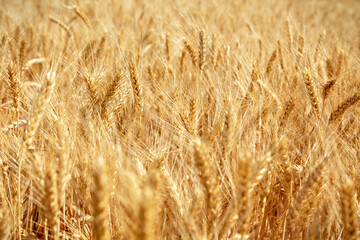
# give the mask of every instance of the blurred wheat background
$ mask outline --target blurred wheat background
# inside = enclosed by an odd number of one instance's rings
[[[163,240],[272,239],[360,239],[360,105],[360,1],[222,0],[162,0],[96,1],[0,0],[0,239],[90,239]]]

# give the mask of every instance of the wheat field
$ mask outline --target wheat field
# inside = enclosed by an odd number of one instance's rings
[[[288,0],[142,0],[117,1],[83,0],[0,0],[0,239],[84,239],[164,240],[289,239],[360,239],[360,0],[309,0],[298,1]]]

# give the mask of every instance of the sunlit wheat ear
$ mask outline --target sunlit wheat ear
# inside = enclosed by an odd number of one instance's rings
[[[277,56],[277,50],[274,50],[269,60],[267,65],[266,72],[266,73],[264,74],[269,75],[272,69]]]
[[[311,104],[315,112],[317,117],[321,117],[320,116],[319,102],[318,97],[313,85],[312,78],[308,70],[306,68],[303,72],[303,77],[304,81]]]
[[[199,68],[202,73],[203,70],[205,65],[206,55],[206,42],[205,35],[203,30],[202,29],[199,33],[199,59]]]
[[[303,55],[304,47],[304,43],[305,39],[303,35],[300,35],[299,38],[298,49],[299,57],[302,57]]]
[[[99,99],[98,98],[98,91],[95,85],[94,81],[90,76],[86,74],[82,79],[84,80],[91,102],[92,105],[96,105]]]
[[[119,73],[117,73],[113,78],[113,80],[105,95],[104,99],[101,105],[101,114],[102,120],[103,118],[107,127],[110,122],[110,119],[113,111],[112,107],[112,103],[120,86],[121,81],[122,79],[122,75]]]
[[[184,44],[185,48],[190,55],[193,65],[196,66],[197,64],[197,58],[196,53],[194,49],[191,45],[189,41],[185,39],[184,42]]]
[[[5,191],[2,180],[3,181],[5,179],[0,178],[1,182],[0,180],[0,240],[8,240],[10,235],[11,227],[10,223],[11,219],[9,210],[8,205],[4,196]]]
[[[58,25],[63,29],[64,29],[66,33],[67,33],[69,37],[73,38],[73,34],[69,27],[63,22],[60,20],[52,16],[49,16],[50,21]]]
[[[73,5],[72,8],[75,13],[76,13],[89,29],[91,29],[91,24],[89,19],[86,14],[82,11],[80,9],[77,5]]]
[[[139,110],[141,111],[143,103],[142,102],[142,88],[141,88],[136,67],[135,62],[131,61],[129,64],[129,69],[131,81],[132,86],[135,100],[135,109]]]
[[[10,235],[11,226],[10,221],[9,215],[10,217],[8,209],[5,208],[5,205],[1,205],[3,206],[0,209],[0,240],[8,240]]]
[[[218,47],[217,38],[216,34],[213,34],[212,39],[212,55],[211,62],[214,68],[217,66],[218,52]]]
[[[345,112],[347,110],[352,106],[356,104],[360,99],[360,93],[358,92],[356,93],[338,105],[338,106],[335,110],[331,112],[329,119],[329,123],[333,123],[334,122],[342,116]]]
[[[66,183],[67,185],[69,179],[68,172],[69,167],[68,165],[70,161],[68,152],[67,139],[69,136],[68,131],[64,122],[64,116],[60,116],[59,123],[59,137],[57,145],[56,153],[57,163],[57,189],[58,193],[59,207],[62,207],[65,202],[66,196]]]
[[[322,92],[323,98],[323,100],[324,102],[329,95],[332,89],[334,88],[336,81],[335,79],[332,79],[327,82],[326,83],[323,88],[323,94]]]
[[[286,123],[286,122],[288,119],[295,106],[296,100],[297,99],[292,97],[286,102],[285,107],[282,114],[279,125],[279,130],[277,131],[281,132],[281,131]]]
[[[345,50],[342,50],[339,55],[336,68],[335,72],[335,76],[338,77],[339,77],[343,68],[344,62],[345,61],[347,56],[346,55],[344,51]]]
[[[10,87],[12,94],[12,98],[16,114],[17,117],[19,109],[19,104],[20,88],[19,81],[16,75],[16,72],[15,67],[13,63],[10,63],[8,67],[8,75],[10,86]]]
[[[189,106],[189,116],[188,118],[191,131],[191,133],[195,134],[195,135],[197,134],[198,118],[198,100],[196,94],[191,100]]]
[[[346,176],[345,183],[341,185],[340,192],[341,201],[340,206],[341,204],[342,221],[344,225],[344,229],[343,234],[344,239],[354,240],[358,239],[359,235],[358,230],[359,230],[358,219],[359,219],[356,212],[355,191],[355,187],[353,182],[347,177]]]
[[[327,32],[322,32],[319,38],[318,39],[315,49],[314,58],[314,62],[317,63],[318,61],[318,57],[322,46],[325,39],[326,33]]]
[[[47,221],[47,224],[50,230],[51,234],[55,240],[59,239],[59,231],[58,227],[59,215],[59,206],[57,186],[57,177],[53,160],[50,160],[50,164],[48,165],[46,169],[44,183],[45,181],[44,190],[45,194],[44,195],[43,201],[45,208],[45,217]]]
[[[98,59],[100,56],[101,58],[101,56],[104,51],[105,46],[106,38],[104,35],[101,39],[96,52],[95,55],[94,59]]]
[[[170,60],[170,36],[167,34],[165,38],[165,52],[168,63]]]
[[[228,160],[231,148],[230,147],[231,140],[234,132],[234,122],[235,122],[232,105],[231,107],[230,103],[228,107],[227,106],[227,111],[225,116],[224,121],[221,138],[221,143],[220,147],[221,151],[221,159],[218,159],[219,163],[220,170],[224,173],[225,169],[224,163],[225,165]]]
[[[26,126],[23,136],[23,143],[25,148],[28,148],[32,143],[34,139],[35,134],[38,128],[46,107],[49,102],[54,90],[56,73],[52,71],[49,71],[45,79],[46,79],[40,90],[38,97],[38,98],[35,103],[29,120]]]
[[[139,203],[138,222],[138,228],[136,236],[138,240],[155,240],[157,226],[156,225],[156,220],[160,211],[160,208],[163,198],[161,194],[162,183],[162,179],[160,175],[160,166],[156,167],[150,169],[145,178],[145,182],[142,188],[141,198]],[[161,163],[158,164],[161,165]]]
[[[288,40],[288,43],[289,51],[292,52],[293,40],[293,35],[292,28],[289,18],[287,18],[285,24],[286,22],[286,28]]]
[[[282,70],[285,70],[283,55],[282,51],[282,47],[280,42],[278,39],[278,50],[277,48],[278,52],[280,66]]]
[[[25,56],[26,41],[24,40],[22,40],[20,44],[19,53],[19,67],[21,70],[24,64]]]
[[[254,102],[254,96],[253,92],[254,90],[254,86],[259,77],[258,73],[258,69],[256,65],[257,64],[253,64],[253,68],[251,74],[251,81],[248,86],[246,93],[242,102],[243,105],[245,106]]]
[[[56,75],[54,71],[51,69],[46,76],[45,82],[41,88],[39,93],[38,98],[34,105],[33,109],[24,131],[22,144],[18,158],[19,159],[18,174],[18,189],[17,195],[18,193],[18,206],[17,210],[18,218],[18,229],[19,238],[21,238],[20,232],[21,232],[21,204],[22,200],[21,191],[22,164],[24,160],[25,154],[27,150],[31,145],[34,139],[37,130],[39,126],[46,107],[49,102],[53,92],[55,84],[55,79]]]
[[[216,221],[216,217],[217,219],[219,213],[220,195],[220,189],[217,176],[216,177],[216,172],[212,163],[209,157],[205,144],[198,139],[196,139],[193,144],[194,144],[194,159],[196,168],[198,169],[202,187],[203,187],[205,194],[205,199],[207,215],[208,219],[207,230],[208,232],[215,227]]]
[[[183,73],[184,71],[185,60],[186,54],[186,49],[185,47],[182,51],[182,53],[180,57],[180,72]]]
[[[335,71],[334,67],[332,63],[332,58],[328,57],[326,60],[326,69],[327,77],[331,79],[334,78]]]
[[[332,66],[330,59],[327,59],[326,64],[326,68],[328,77],[330,78],[325,84],[323,88],[323,100],[324,102],[329,95],[332,90],[333,90],[339,76],[342,69],[343,64],[345,56],[344,52],[342,51],[339,56],[337,64],[336,69]]]
[[[287,217],[287,231],[293,236],[298,236],[302,230],[303,231],[307,221],[317,201],[316,201],[321,189],[325,182],[325,171],[328,167],[329,162],[329,158],[325,158],[310,174],[305,182],[297,193],[294,201],[291,207],[288,212]]]
[[[107,173],[106,164],[103,158],[99,157],[94,166],[93,179],[94,184],[93,185],[92,192],[93,200],[92,204],[93,208],[94,224],[94,240],[106,240],[110,239],[109,226],[109,203],[110,199],[109,190],[109,179]]]
[[[244,237],[247,235],[248,225],[249,201],[250,194],[252,193],[251,180],[251,154],[247,152],[247,153],[241,155],[241,157],[237,171],[236,188],[237,186],[236,194],[233,200],[233,206],[234,207],[230,208],[230,212],[226,215],[222,225],[219,231],[219,239],[224,239],[232,228],[238,223],[240,227],[238,231],[239,234]]]

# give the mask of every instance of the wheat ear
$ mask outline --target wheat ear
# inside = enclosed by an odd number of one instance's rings
[[[91,24],[89,19],[86,14],[82,11],[80,9],[77,5],[73,5],[72,8],[77,15],[77,16],[81,17],[80,18],[85,24],[90,30],[91,28]]]
[[[58,19],[52,16],[49,16],[50,21],[58,25],[63,29],[65,30],[65,31],[68,35],[69,36],[72,38],[73,36],[72,31],[70,29],[65,23]]]
[[[307,92],[309,96],[311,104],[316,113],[317,117],[320,117],[320,114],[318,97],[313,85],[312,78],[308,70],[306,68],[303,73],[304,82],[306,86]]]
[[[311,173],[308,177],[305,183],[299,191],[298,191],[292,207],[290,209],[287,215],[287,230],[293,235],[297,236],[303,229],[306,224],[307,220],[311,213],[316,202],[316,198],[320,192],[323,185],[325,176],[324,173],[327,167],[329,159],[325,158]]]
[[[358,239],[358,234],[357,232],[359,228],[358,227],[356,219],[357,219],[356,209],[355,196],[355,190],[354,183],[348,178],[346,178],[345,182],[341,187],[340,192],[341,200],[340,204],[341,206],[342,220],[344,225],[344,229],[343,234],[344,239],[354,240]]]
[[[119,73],[114,76],[111,86],[108,89],[106,93],[103,101],[101,105],[101,115],[102,119],[104,119],[106,123],[106,125],[108,125],[110,121],[110,109],[111,111],[110,105],[114,99],[118,90],[119,89],[122,77],[120,73]]]
[[[251,174],[250,176],[251,170],[250,166],[251,158],[251,154],[249,152],[242,154],[238,172],[238,177],[236,181],[236,186],[237,188],[235,197],[233,200],[233,207],[230,212],[225,218],[222,226],[219,232],[219,239],[225,239],[225,238],[231,228],[232,229],[237,222],[240,227],[239,231],[242,236],[246,235],[248,227],[247,221],[249,209],[249,197],[253,189],[250,185],[251,181]]]
[[[343,115],[345,111],[355,104],[360,100],[360,96],[359,91],[352,96],[348,98],[340,104],[338,106],[333,112],[331,112],[329,119],[329,123],[333,123]]]
[[[206,147],[204,143],[203,143],[198,139],[194,141],[194,155],[195,165],[199,172],[200,180],[205,192],[205,196],[206,208],[208,219],[207,230],[208,234],[211,229],[215,229],[216,219],[218,215],[220,200],[220,191],[218,182],[214,168],[208,155]]]
[[[185,39],[184,42],[185,49],[187,50],[190,55],[190,56],[192,60],[193,65],[196,66],[197,64],[196,65],[197,61],[197,57],[194,49],[191,45],[189,41]]]
[[[326,83],[323,88],[323,101],[325,101],[328,96],[335,85],[336,81],[336,79],[332,79],[327,82]]]
[[[16,114],[16,118],[18,117],[19,105],[20,88],[18,78],[17,80],[14,64],[10,63],[8,67],[8,75],[10,83],[10,87],[12,94],[13,101]]]
[[[279,133],[283,127],[288,119],[291,113],[295,106],[296,100],[296,98],[291,97],[286,103],[285,108],[281,117],[279,127]]]
[[[144,185],[142,189],[141,198],[139,203],[138,222],[138,229],[136,233],[137,240],[155,240],[156,228],[156,218],[159,213],[162,199],[160,190],[162,186],[161,178],[159,170],[160,170],[162,164],[159,162],[152,168],[147,173]]]
[[[277,50],[274,50],[269,60],[267,65],[266,72],[266,73],[264,74],[269,75],[272,69],[277,56]]]
[[[57,187],[57,178],[55,170],[55,166],[51,160],[49,166],[47,166],[45,174],[45,177],[44,182],[45,180],[44,190],[45,194],[43,200],[45,208],[45,217],[47,221],[47,223],[49,227],[54,240],[58,240],[59,238],[59,228],[58,230],[59,212],[60,214],[59,207]]]
[[[109,226],[109,200],[110,202],[108,184],[109,184],[107,175],[106,164],[103,158],[99,157],[95,164],[94,168],[93,177],[94,185],[92,189],[93,199],[92,206],[93,204],[94,218],[94,240],[106,240],[110,239]]]
[[[1,182],[0,180],[0,240],[8,240],[10,235],[11,226],[9,214],[10,214],[6,203],[6,199],[4,198],[3,194],[5,191],[3,184],[4,180],[4,178],[0,178]]]
[[[203,30],[202,29],[199,33],[199,41],[200,39],[199,48],[199,59],[198,57],[199,64],[199,68],[202,73],[203,70],[205,65],[205,61],[206,55],[205,57],[206,51],[206,45],[205,47],[206,42],[205,35]]]
[[[292,52],[293,38],[292,26],[291,26],[289,18],[287,18],[285,24],[286,22],[286,29],[288,40],[288,45],[290,53]]]
[[[18,239],[21,240],[21,197],[21,173],[23,160],[25,153],[28,148],[32,143],[36,132],[40,124],[45,108],[50,100],[54,89],[55,83],[55,73],[51,69],[46,76],[46,80],[45,84],[41,88],[39,94],[38,100],[34,107],[29,120],[25,128],[23,135],[23,140],[22,147],[19,154],[18,179],[18,209]]]
[[[137,71],[135,63],[132,60],[129,65],[129,69],[132,86],[134,94],[135,100],[136,109],[139,110],[143,109],[142,108],[142,89],[141,89]]]

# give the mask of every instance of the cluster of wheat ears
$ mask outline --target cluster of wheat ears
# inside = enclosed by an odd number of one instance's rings
[[[235,239],[360,239],[360,8],[360,1],[222,0],[90,1],[0,0],[0,239],[131,239],[135,240],[180,239],[210,240]]]

